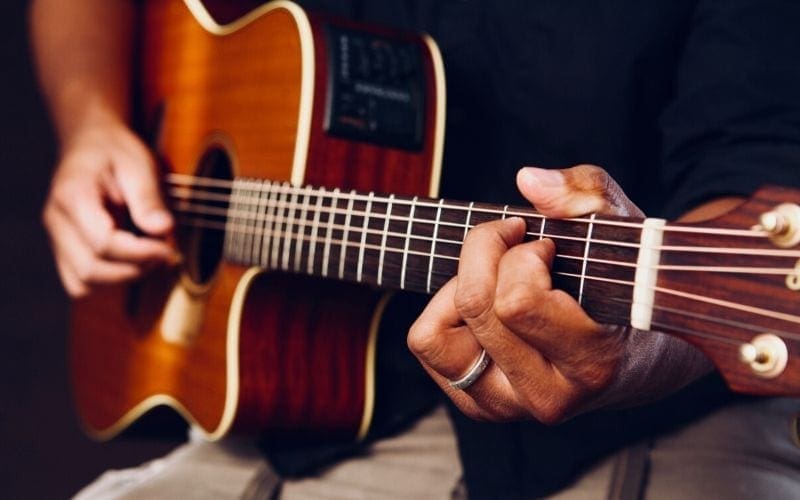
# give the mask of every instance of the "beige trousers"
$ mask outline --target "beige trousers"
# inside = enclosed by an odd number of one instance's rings
[[[403,434],[376,442],[361,456],[342,461],[311,478],[281,481],[251,443],[235,440],[214,444],[192,439],[165,457],[132,469],[109,471],[78,493],[78,500],[111,499],[233,499],[237,498],[326,499],[452,499],[466,496],[460,481],[461,472],[453,430],[443,409],[437,409]],[[800,499],[800,447],[797,441],[795,419],[800,411],[800,401],[788,399],[763,399],[745,402],[722,409],[691,425],[656,440],[627,449],[605,459],[578,478],[574,484],[554,496],[550,500],[590,500],[628,498],[666,499]]]

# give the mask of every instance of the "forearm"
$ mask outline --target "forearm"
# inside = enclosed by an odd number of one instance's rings
[[[73,1],[51,0],[33,0],[31,16],[31,33],[41,86],[47,99],[62,146],[70,142],[75,134],[88,127],[100,126],[111,121],[127,120],[129,112],[130,70],[134,15],[134,5],[128,0],[87,0]]]

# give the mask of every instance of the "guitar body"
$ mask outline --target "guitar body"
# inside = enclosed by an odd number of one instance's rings
[[[142,122],[166,171],[177,174],[284,181],[295,186],[310,184],[341,189],[435,196],[442,150],[444,93],[442,68],[436,47],[430,39],[311,16],[287,1],[270,2],[228,25],[218,25],[198,1],[160,0],[145,3],[140,92]],[[270,271],[269,259],[285,258],[279,246],[269,252],[263,267],[245,267],[219,258],[225,245],[219,231],[198,228],[180,231],[175,240],[186,259],[179,268],[155,271],[138,283],[107,288],[75,302],[71,325],[71,368],[77,408],[89,434],[109,439],[155,405],[170,405],[214,440],[232,432],[269,431],[278,436],[303,439],[363,437],[368,432],[374,399],[374,349],[382,311],[389,297],[371,288]],[[414,48],[423,89],[414,144],[335,128],[337,118],[348,128],[354,119],[332,105],[331,67],[336,47],[329,46],[343,34]]]

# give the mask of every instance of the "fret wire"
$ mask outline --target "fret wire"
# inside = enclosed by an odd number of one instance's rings
[[[590,223],[587,230],[585,246],[583,262],[582,264],[581,279],[579,289],[578,300],[578,304],[582,304],[584,286],[587,267],[587,260],[589,256],[590,245],[592,232],[594,224]],[[592,220],[594,217],[594,213],[591,216]]]
[[[800,316],[766,310],[732,302],[698,295],[660,287],[652,287],[658,292],[681,296],[690,300],[713,304],[780,320],[800,324]],[[604,282],[632,287],[635,282],[616,279],[589,275],[585,275],[584,279]],[[560,272],[554,272],[554,275],[579,279],[581,279],[582,275],[572,273]],[[436,256],[435,258],[447,259],[455,261],[459,261],[458,257],[444,256]],[[407,253],[419,255],[429,255],[422,252],[408,251]],[[447,276],[450,274],[444,273],[434,273],[438,275]],[[367,245],[368,248],[378,249],[373,245]],[[389,249],[389,251],[400,252],[398,249]]]
[[[465,241],[469,230],[470,228],[470,221],[474,204],[474,202],[470,202],[466,217],[466,218],[464,226],[464,231],[462,239],[462,241]]]
[[[241,253],[242,251],[243,258],[247,258],[248,252],[250,253],[250,259],[252,259],[252,240],[254,239],[253,234],[248,231],[244,231],[241,237],[242,245]],[[248,204],[244,206],[244,211],[243,222],[245,227],[249,227],[252,219],[251,210],[252,205]],[[241,196],[246,199],[251,195],[247,193],[251,190],[252,180],[245,180],[242,185]]]
[[[438,206],[436,214],[436,222],[434,225],[434,230],[432,238],[430,255],[429,260],[428,273],[426,290],[429,294],[431,290],[431,281],[433,269],[433,264],[435,255],[435,251],[437,240],[438,235],[439,223],[441,216],[441,211],[443,200],[440,200],[439,206]]]
[[[771,256],[791,258],[800,258],[800,251],[777,249],[767,249],[723,247],[700,247],[680,246],[660,245],[651,248],[665,252],[682,252],[731,254],[761,256]],[[586,242],[585,237],[568,236],[543,233],[545,222],[549,219],[541,219],[540,233],[526,232],[525,235],[533,237],[538,236],[540,240],[545,237],[558,240],[564,240],[580,242]],[[640,243],[635,243],[609,240],[593,239],[592,243],[596,245],[604,245],[637,249],[641,248]],[[441,220],[440,225],[454,227],[461,229],[463,227],[465,233],[474,226],[464,226],[459,223],[453,223]],[[434,221],[417,219],[412,222],[433,224]],[[211,213],[219,210],[224,212],[226,210],[209,207],[207,211]],[[180,206],[195,209],[196,205],[186,204]],[[399,221],[408,220],[408,218],[400,216],[395,219]],[[555,219],[553,220],[568,222],[568,219]],[[415,236],[416,239],[424,239],[429,237]],[[461,243],[451,239],[450,243]],[[448,241],[440,240],[439,243],[448,243]],[[341,209],[335,213],[345,213]],[[601,225],[599,221],[594,225]],[[220,216],[225,215],[220,212]]]
[[[286,210],[286,206],[281,204],[285,201],[286,193],[282,190],[280,185],[278,185],[278,203],[276,204],[275,219],[274,223],[275,233],[272,240],[273,242],[270,253],[270,266],[273,270],[278,268],[278,255],[279,255],[282,238],[279,236],[276,239],[275,235],[283,235],[284,221],[284,211]]]
[[[289,270],[289,262],[291,250],[292,236],[296,210],[297,200],[298,195],[296,190],[292,190],[290,205],[291,207],[288,215],[288,219],[286,231],[287,234],[284,240],[284,246],[281,267],[284,270]]]
[[[386,244],[388,236],[389,224],[392,216],[391,215],[394,199],[394,195],[390,195],[388,202],[381,243],[380,248],[377,283],[380,287],[382,283],[383,267],[386,250]]]
[[[657,265],[646,268],[661,271],[688,272],[727,273],[736,274],[758,274],[783,275],[794,271],[793,267],[780,268],[774,267],[737,267],[715,266],[693,266]],[[590,257],[586,258],[576,255],[562,254],[556,253],[555,257],[560,259],[577,260],[592,263],[611,265],[632,268],[637,268],[636,264],[631,262],[602,259]],[[437,259],[459,260],[457,256],[436,253],[420,252],[409,250],[409,255],[426,256],[432,256]],[[196,224],[213,229],[225,230],[224,223],[212,223],[202,220],[203,224]],[[388,248],[385,246],[365,244],[366,249],[379,251]],[[311,235],[307,237],[295,232],[294,236],[310,242],[314,239]],[[400,249],[388,247],[389,251],[400,253]],[[399,237],[401,233],[390,233]],[[580,277],[576,273],[574,277]],[[371,231],[372,235],[376,231]],[[355,245],[355,242],[349,243]]]
[[[301,229],[298,234],[304,236],[305,236],[305,231],[308,226],[308,219],[307,221],[309,206],[309,202],[311,193],[311,189],[307,185],[303,197],[303,202],[300,215],[300,219],[301,223],[299,225]],[[298,237],[298,240],[296,248],[298,249],[295,254],[294,271],[299,273],[301,265],[303,249],[303,240]]]
[[[327,223],[327,231],[323,251],[322,277],[327,277],[328,272],[330,249],[333,230],[334,219],[335,215],[334,211],[331,211]],[[331,200],[331,206],[338,209],[338,201],[340,192],[339,188],[335,188]]]
[[[633,243],[596,239],[591,242],[598,245],[622,246],[637,249],[641,246],[637,243]],[[573,241],[583,243],[587,242],[585,237],[550,234],[543,235],[551,239]],[[182,206],[177,209],[183,211],[191,210],[202,214],[223,216],[224,214],[212,208],[206,211],[198,211],[195,206]],[[434,226],[435,221],[412,219],[406,216],[392,216],[389,221],[420,223],[418,222],[430,223]],[[439,238],[437,243],[442,244],[448,244],[461,245],[464,241]],[[461,223],[450,223],[446,221],[440,221],[439,225],[444,226],[455,227],[459,229],[463,227]],[[410,238],[421,241],[432,241],[432,237],[417,235],[412,235]],[[324,213],[346,214],[346,211],[342,210],[331,211],[322,209]],[[400,237],[406,237],[405,233],[389,232],[389,236]],[[344,230],[346,226],[342,224],[334,224],[334,228]],[[380,231],[372,229],[368,229],[369,234],[378,234]],[[526,232],[525,236],[535,237],[538,234],[531,232]],[[475,225],[464,227],[465,233]],[[378,218],[379,214],[371,218]],[[354,215],[360,212],[354,211]]]
[[[412,202],[410,210],[409,219],[407,226],[405,245],[403,253],[401,273],[400,288],[405,290],[405,277],[406,275],[407,261],[412,229],[415,208],[416,208],[415,204]],[[416,201],[417,197],[414,197],[414,202]]]
[[[344,277],[344,270],[346,254],[346,250],[345,243],[347,242],[350,228],[351,218],[354,200],[352,196],[351,196],[347,204],[345,220],[344,225],[340,255],[339,271],[338,274],[340,280]],[[356,191],[351,191],[351,194]]]
[[[251,260],[255,260],[258,250],[259,252],[261,240],[254,234],[249,239],[249,244]],[[254,229],[258,229],[259,214],[260,204],[251,205],[250,209],[252,213],[252,217],[250,223]],[[259,193],[263,192],[262,183],[258,181],[253,181],[250,185],[250,189],[260,202],[261,194]]]
[[[369,220],[372,204],[373,192],[370,192],[365,211],[366,214],[363,221],[359,252],[358,256],[357,279],[358,283],[362,281],[362,274],[366,241]]]
[[[668,265],[659,265],[655,266],[648,266],[647,269],[663,271],[725,273],[782,275],[794,271],[793,267],[780,268],[758,267],[736,267],[714,266],[690,266]],[[603,259],[556,253],[555,258],[584,261],[591,263],[603,264],[633,268],[637,267],[636,263]],[[432,256],[439,259],[459,260],[456,256],[437,253]],[[430,256],[432,253],[409,250],[409,255]],[[366,244],[366,248],[370,250],[380,250],[382,246]],[[399,253],[403,251],[398,248],[388,247],[388,251]],[[214,229],[224,230],[224,224],[220,222],[218,226],[210,226]],[[402,237],[402,233],[388,233],[397,237]],[[370,234],[376,234],[375,230],[369,230]],[[308,236],[303,241],[308,241],[312,238]],[[355,241],[348,244],[356,245]],[[294,235],[300,237],[300,232]],[[437,240],[440,244],[443,240]],[[576,273],[574,277],[580,277]],[[282,238],[284,233],[280,232]],[[460,244],[453,241],[453,244]]]
[[[270,191],[267,189],[263,189],[264,185],[269,183],[266,180],[261,186],[257,211],[256,222],[253,226],[260,231],[263,231],[266,221],[266,214],[268,203],[267,203]],[[256,234],[257,237],[254,237],[254,259],[260,263],[262,262],[262,255],[264,243],[263,234]]]
[[[267,222],[265,228],[267,228],[267,245],[262,248],[262,266],[268,269],[270,262],[270,256],[272,252],[272,248],[277,244],[274,239],[276,219],[276,213],[278,209],[278,200],[279,196],[278,192],[275,188],[278,183],[272,182],[270,185],[270,193],[266,218]]]
[[[316,250],[318,244],[319,228],[320,219],[322,211],[323,196],[319,195],[318,194],[312,226],[312,238],[309,247],[309,257],[307,267],[308,274],[313,274],[314,261]],[[324,193],[324,188],[321,189]]]
[[[240,234],[234,229],[238,224],[236,218],[228,216],[228,220],[232,221],[232,228],[230,240],[230,244],[233,255],[238,255]],[[239,189],[238,188],[232,193],[231,199],[232,201],[226,213],[229,211],[233,212],[234,210],[238,212]]]
[[[710,228],[705,227],[683,226],[676,226],[668,225],[659,229],[663,231],[680,232],[701,233],[705,234],[710,233],[721,235],[767,238],[770,235],[766,231],[750,229]],[[637,229],[642,229],[642,224],[639,222],[633,222],[614,220],[600,220],[593,222],[598,225],[625,227]],[[543,218],[544,216],[534,211],[519,207],[507,215],[526,217],[536,217]],[[434,199],[429,199],[432,201],[419,201],[418,206],[430,208],[436,208],[438,201]],[[589,224],[592,220],[582,217],[560,219],[564,221]],[[483,213],[488,214],[500,214],[501,210],[484,208],[479,210]],[[456,210],[465,210],[464,206],[454,205],[446,206],[447,209]],[[365,200],[367,196],[356,192],[353,196],[360,200]],[[398,204],[409,204],[412,202],[397,198]]]

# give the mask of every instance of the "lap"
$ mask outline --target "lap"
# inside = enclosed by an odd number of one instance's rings
[[[461,473],[454,433],[444,410],[440,408],[420,420],[409,430],[397,436],[378,441],[367,448],[363,455],[340,462],[309,478],[281,480],[253,443],[246,440],[227,440],[218,444],[192,439],[165,457],[134,468],[107,472],[76,495],[77,500],[95,500],[102,499],[127,500],[136,498],[167,499],[179,498],[192,500],[213,499],[269,498],[277,496],[287,500],[345,498],[395,499],[410,498],[450,499]]]
[[[280,497],[288,500],[326,498],[378,498],[389,499],[412,498],[453,499],[461,472],[454,433],[444,411],[440,409],[421,420],[406,433],[373,443],[363,455],[340,462],[309,478],[282,481],[251,442],[231,440],[221,443],[189,442],[167,456],[137,468],[108,472],[78,494],[78,500],[149,498],[223,499]],[[672,433],[622,451],[600,462],[550,500],[587,500],[611,498],[684,499],[729,498],[800,498],[800,447],[792,438],[792,420],[800,410],[800,399],[761,399],[746,401],[726,407]],[[634,478],[634,489],[619,478]],[[641,457],[639,463],[630,457]]]
[[[711,414],[705,418],[654,441],[650,455],[647,499],[767,498],[774,499],[800,499],[800,447],[793,438],[793,422],[800,409],[800,400],[784,398],[747,400],[724,408]]]

